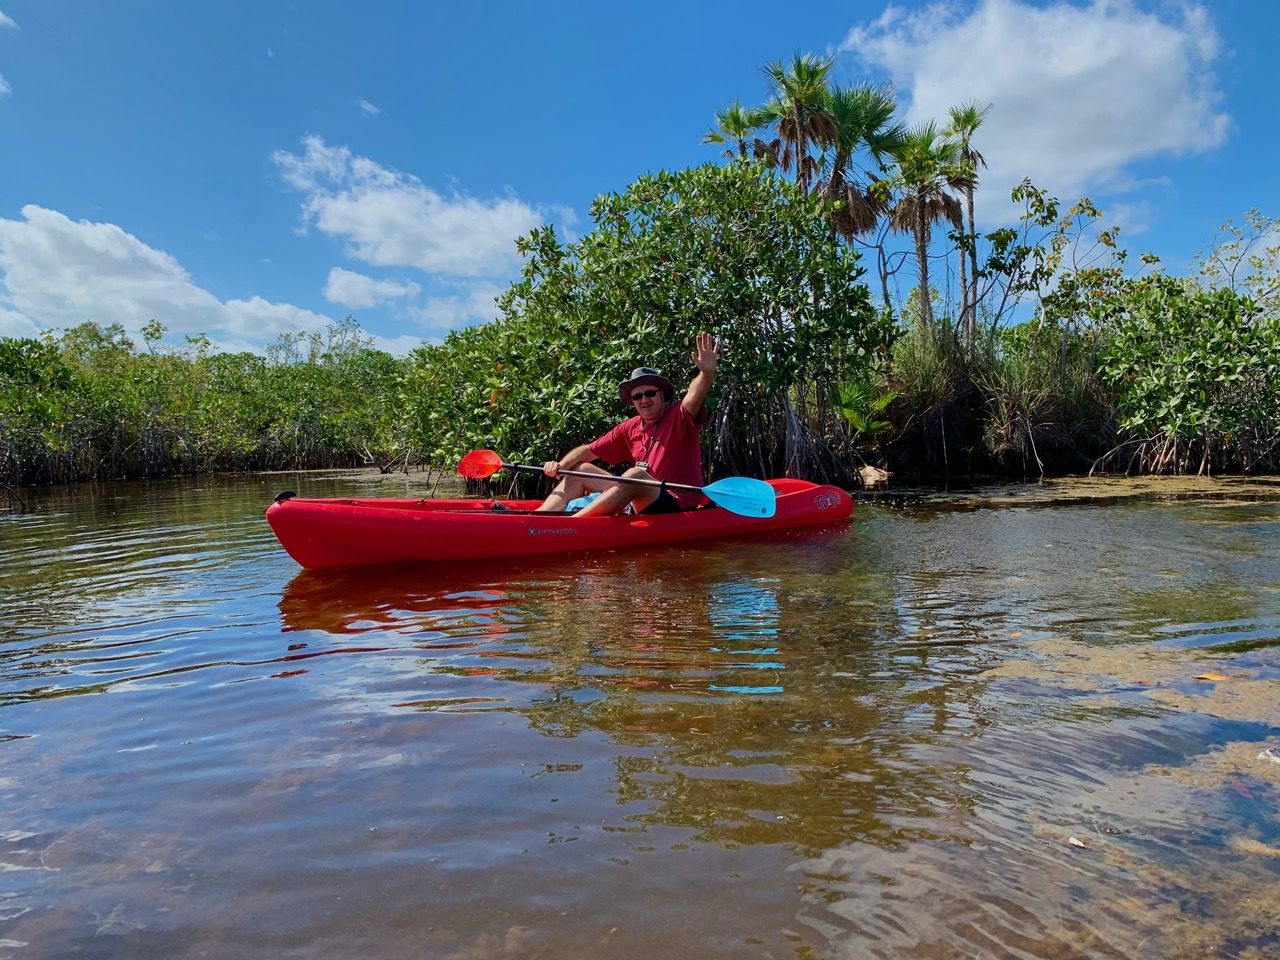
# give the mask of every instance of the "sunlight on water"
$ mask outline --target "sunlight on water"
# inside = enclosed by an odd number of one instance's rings
[[[1280,506],[1273,503],[995,503],[955,500],[895,510],[863,505],[847,528],[671,549],[508,563],[305,573],[281,552],[261,516],[273,493],[286,486],[311,495],[369,493],[371,479],[294,475],[86,487],[38,494],[35,512],[0,521],[0,957],[711,957],[1139,957],[1280,955],[1280,763],[1266,752],[1280,735]]]

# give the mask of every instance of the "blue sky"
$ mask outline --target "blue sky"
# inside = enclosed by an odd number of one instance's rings
[[[202,331],[223,349],[260,349],[282,332],[316,329],[349,313],[394,353],[493,315],[492,299],[518,271],[513,238],[546,221],[572,236],[589,229],[589,202],[647,171],[705,163],[718,155],[700,141],[719,110],[738,98],[751,105],[767,96],[761,65],[802,51],[836,56],[835,79],[892,82],[908,122],[943,116],[947,106],[974,97],[993,106],[975,143],[988,159],[979,215],[990,227],[1009,220],[1008,187],[1027,175],[1068,202],[1088,193],[1135,251],[1151,250],[1182,270],[1222,223],[1253,207],[1280,216],[1274,38],[1280,35],[1280,3],[1240,0],[1211,5],[1155,0],[977,0],[942,4],[849,2],[790,9],[756,2],[466,4],[139,0],[0,0],[0,335],[27,336],[91,319],[136,330],[153,317],[169,326],[172,341]]]

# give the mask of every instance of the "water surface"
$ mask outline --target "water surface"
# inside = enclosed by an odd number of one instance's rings
[[[1257,755],[1280,735],[1280,709],[1270,695],[1280,671],[1280,505],[1273,502],[1000,502],[977,495],[896,508],[860,504],[853,524],[830,530],[658,550],[502,564],[304,573],[280,550],[261,516],[273,493],[369,494],[373,479],[312,474],[88,486],[38,494],[32,514],[0,516],[0,958],[532,957],[1269,957],[1280,953],[1280,764]],[[380,493],[420,495],[413,479],[381,481]]]

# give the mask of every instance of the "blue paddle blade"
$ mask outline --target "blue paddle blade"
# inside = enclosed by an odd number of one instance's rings
[[[741,477],[729,477],[703,487],[702,491],[712,502],[738,515],[765,518],[772,517],[776,509],[776,492],[768,483],[756,479]]]

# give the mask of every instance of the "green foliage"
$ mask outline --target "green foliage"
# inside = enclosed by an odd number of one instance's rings
[[[1109,342],[1102,363],[1102,373],[1114,391],[1122,425],[1138,436],[1200,441],[1206,456],[1211,448],[1251,438],[1264,444],[1280,435],[1280,318],[1264,316],[1255,300],[1229,289],[1206,290],[1189,283],[1164,276],[1135,281],[1096,308],[1097,318],[1109,331]]]
[[[1210,249],[1197,259],[1200,284],[1210,289],[1224,288],[1250,296],[1265,314],[1273,316],[1280,315],[1280,218],[1265,216],[1255,209],[1246,213],[1243,227],[1229,221],[1224,224]]]
[[[827,202],[748,162],[641,177],[623,193],[603,195],[591,207],[595,229],[576,244],[564,245],[548,226],[519,241],[525,260],[521,279],[499,300],[503,317],[495,323],[452,334],[442,345],[418,350],[404,386],[415,437],[434,462],[449,462],[474,447],[494,446],[509,457],[539,462],[600,434],[628,412],[617,401],[615,386],[636,365],[656,366],[681,385],[693,374],[689,355],[696,333],[704,329],[720,336],[724,349],[716,388],[712,469],[781,470],[790,404],[810,395],[808,384],[829,383],[844,372],[863,368],[888,347],[890,324],[872,312],[855,255],[830,237]]]
[[[60,450],[64,444],[62,429],[69,417],[68,403],[72,377],[57,348],[51,343],[30,339],[0,339],[0,452],[3,456],[0,481],[16,476],[18,466],[30,461],[47,450]]]
[[[902,397],[904,406],[913,414],[920,414],[938,405],[953,401],[968,387],[968,364],[962,346],[949,328],[911,323],[893,345],[891,372],[891,382]]]
[[[1083,451],[1092,451],[1109,436],[1110,410],[1108,399],[1097,374],[1098,335],[1049,322],[1030,322],[991,332],[980,343],[979,357],[974,364],[976,382],[984,401],[982,441],[985,454],[1005,468],[1019,466],[1027,473],[1033,460],[1040,475],[1046,471],[1046,462],[1059,469],[1073,465],[1080,466],[1092,459]]]
[[[1062,213],[1059,201],[1025,180],[1012,191],[1012,199],[1024,205],[1017,226],[1001,228],[987,234],[989,254],[977,271],[979,285],[988,303],[989,326],[994,328],[1008,321],[1010,312],[1029,297],[1035,301],[1045,322],[1068,329],[1088,324],[1094,303],[1111,295],[1126,279],[1127,252],[1118,246],[1118,228],[1099,228],[1102,214],[1088,198],[1083,198]],[[1141,258],[1144,265],[1158,265],[1157,259],[1148,255]]]
[[[1096,370],[1100,336],[1096,331],[1042,320],[981,331],[971,343],[945,324],[930,328],[914,322],[895,344],[889,380],[901,395],[892,407],[894,467],[900,472],[989,470],[1030,474],[1088,466],[1113,435],[1110,403]]]
[[[832,86],[829,59],[801,56],[765,68],[774,90],[768,104],[722,110],[705,142],[728,145],[729,164],[647,176],[593,203],[591,233],[572,243],[543,226],[517,242],[524,261],[520,280],[499,298],[500,321],[456,332],[401,362],[375,349],[351,317],[325,331],[282,335],[265,354],[215,354],[202,334],[168,347],[165,325],[153,318],[140,329],[141,353],[122,326],[87,323],[39,340],[0,340],[0,484],[216,470],[374,463],[385,469],[421,458],[445,467],[475,447],[496,447],[510,459],[536,463],[599,434],[631,411],[616,401],[615,384],[637,365],[658,366],[682,387],[694,373],[689,354],[696,332],[708,329],[724,344],[707,435],[710,472],[847,478],[860,443],[874,446],[899,473],[1066,468],[1090,462],[1110,444],[1147,470],[1223,467],[1280,468],[1280,221],[1250,210],[1240,227],[1227,223],[1188,281],[1169,280],[1151,254],[1133,263],[1087,197],[1068,207],[1025,180],[1011,194],[1024,209],[1016,224],[978,237],[972,223],[973,194],[984,159],[971,142],[988,108],[973,101],[953,109],[946,129],[927,123],[909,132],[893,122],[893,93],[866,85]],[[959,307],[929,281],[936,223],[953,226],[962,292]],[[874,251],[884,311],[872,311],[855,245]],[[899,299],[901,330],[895,328],[889,282],[913,259],[919,283]],[[911,249],[889,253],[884,240],[892,228],[912,237]]]
[[[838,412],[847,421],[854,432],[856,439],[863,437],[870,439],[875,438],[886,432],[893,424],[883,415],[889,406],[899,395],[897,390],[879,391],[871,380],[859,380],[840,384],[835,405]]]
[[[893,426],[890,444],[890,465],[899,473],[950,473],[952,460],[963,445],[971,398],[974,390],[963,345],[950,325],[911,321],[894,342],[885,385],[898,393],[898,400],[888,408]]]
[[[44,340],[0,340],[0,483],[25,483],[113,476],[150,476],[196,471],[320,466],[372,462],[383,464],[406,454],[394,393],[403,363],[372,348],[351,318],[322,334],[303,338],[311,349],[303,360],[294,337],[274,354],[294,362],[275,362],[250,354],[210,354],[207,337],[191,337],[185,349],[168,349],[159,342],[165,331],[155,320],[142,329],[147,352],[138,354],[122,327],[86,323]]]

